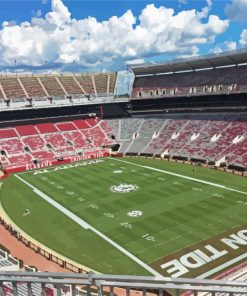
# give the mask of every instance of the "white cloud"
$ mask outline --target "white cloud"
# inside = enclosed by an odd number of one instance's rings
[[[212,6],[212,0],[206,0],[206,2],[209,8],[213,7]]]
[[[137,26],[137,19],[129,9],[121,17],[113,16],[108,21],[99,22],[94,16],[79,20],[72,18],[68,9],[61,0],[52,0],[52,10],[43,17],[35,17],[29,22],[24,22],[19,25],[11,24],[7,22],[3,23],[3,27],[0,31],[0,63],[4,65],[12,65],[15,58],[18,64],[36,66],[44,65],[44,61],[50,63],[67,64],[75,62],[85,68],[96,68],[100,66],[100,60],[102,59],[105,67],[115,65],[120,62],[124,65],[124,61],[153,56],[162,53],[169,53],[181,55],[197,54],[199,50],[198,45],[214,42],[216,36],[222,33],[227,29],[229,24],[228,20],[221,20],[217,15],[209,15],[209,7],[205,7],[202,11],[190,10],[185,10],[175,14],[174,10],[163,6],[157,7],[153,4],[147,5],[138,17],[139,21]]]
[[[231,0],[231,3],[226,4],[225,9],[225,13],[229,19],[234,21],[243,22],[247,20],[247,0]]]
[[[42,13],[40,9],[36,11],[33,11],[33,15],[36,17],[41,17],[42,15]]]
[[[237,43],[233,41],[225,41],[224,43],[226,47],[227,50],[236,50],[237,46]]]
[[[241,39],[240,40],[240,44],[243,46],[247,46],[247,29],[246,29],[244,30],[243,30],[240,37]]]
[[[136,59],[132,60],[126,61],[126,65],[134,65],[141,64],[145,62],[144,59]]]
[[[229,51],[238,49],[237,48],[237,42],[231,41],[224,41],[222,44],[218,45],[211,50],[211,52],[216,53],[220,53],[224,51]]]

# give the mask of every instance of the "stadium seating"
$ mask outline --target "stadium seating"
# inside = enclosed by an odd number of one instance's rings
[[[113,134],[116,135],[116,139],[121,145],[120,152],[161,154],[163,155],[182,156],[200,158],[210,160],[219,160],[224,157],[230,164],[239,164],[247,166],[246,156],[247,150],[247,122],[245,117],[240,117],[236,115],[207,115],[183,116],[183,118],[174,116],[174,118],[165,117],[158,119],[144,119],[136,118],[116,120],[108,120],[107,123],[111,126]]]
[[[73,123],[78,129],[86,129],[90,127],[88,123],[86,122],[88,121],[82,120],[74,120]]]
[[[30,125],[25,125],[23,126],[18,126],[15,128],[19,135],[22,136],[34,135],[38,134],[38,132],[36,128],[34,126]]]
[[[31,151],[37,151],[44,150],[46,146],[46,143],[44,139],[39,135],[34,135],[32,136],[22,137],[22,140],[25,145],[28,146]]]
[[[183,127],[185,125],[187,121],[178,119],[179,120],[166,119],[168,120],[164,121],[162,129],[158,133],[157,137],[153,138],[153,139],[143,152],[148,153],[162,153],[164,150],[165,145],[167,145],[170,141],[173,135],[177,134]]]
[[[63,135],[66,140],[71,142],[72,143],[75,150],[77,151],[90,150],[95,148],[88,142],[87,142],[86,138],[82,132],[78,130],[74,131],[71,131],[63,132]]]
[[[104,121],[109,126],[111,130],[113,135],[114,135],[116,139],[120,139],[120,124],[121,120],[119,119],[114,119],[110,120]]]
[[[158,119],[147,119],[143,121],[141,126],[138,132],[137,137],[129,148],[130,151],[136,153],[141,152],[151,140],[156,131],[157,133],[161,127],[163,123],[163,121]]]
[[[111,136],[112,134],[110,126],[97,118],[90,118],[85,120],[80,119],[66,122],[48,123],[42,123],[34,125],[29,125],[17,126],[14,128],[10,128],[0,129],[0,162],[5,169],[24,167],[35,162],[41,163],[47,161],[54,161],[61,157],[65,159],[73,157],[78,157],[80,153],[98,151],[104,151],[103,146],[109,145],[113,143]]]
[[[42,86],[39,82],[37,78],[31,77],[21,77],[20,80],[22,83],[29,97],[41,97],[41,98],[46,96],[46,92],[44,90]]]
[[[65,96],[66,94],[59,83],[58,82],[55,77],[41,77],[40,80],[42,84],[46,90],[49,96],[53,97],[54,96]]]
[[[50,133],[58,132],[57,128],[53,125],[55,124],[49,123],[43,123],[41,124],[37,124],[36,127],[39,131],[41,134]]]
[[[133,87],[132,97],[138,99],[138,98],[159,97],[179,95],[181,96],[188,95],[202,95],[209,94],[246,92],[246,66],[240,66],[238,67],[232,67],[190,72],[170,74],[154,76],[148,76],[136,77]]]
[[[24,153],[23,144],[19,138],[11,138],[9,139],[0,139],[0,143],[1,151],[3,150],[5,151],[7,156],[19,155]]]
[[[75,96],[75,103],[78,101],[76,97],[84,98],[89,95],[98,96],[113,96],[115,89],[117,78],[117,73],[100,73],[98,74],[66,75],[53,75],[27,76],[19,75],[1,76],[0,79],[0,99],[2,99],[0,105],[1,109],[5,109],[7,105],[3,101],[9,101],[12,108],[19,108],[29,106],[31,98],[31,104],[35,107],[48,105],[52,102],[57,105],[62,104],[70,104]],[[54,98],[50,102],[47,98]],[[80,99],[79,103],[84,103]],[[84,102],[87,102],[87,98]]]
[[[78,82],[73,78],[75,77],[63,76],[58,78],[60,82],[61,83],[68,94],[73,95],[84,94],[84,93]]]
[[[129,118],[106,120],[101,120],[97,118],[90,118],[85,120],[79,119],[65,122],[47,123],[41,123],[33,125],[16,126],[15,128],[6,128],[0,129],[0,149],[1,153],[0,158],[2,164],[5,168],[23,166],[34,162],[34,160],[43,162],[47,160],[52,161],[62,156],[64,158],[75,157],[84,152],[101,150],[116,142],[120,144],[119,152],[124,153],[143,153],[200,158],[206,160],[225,161],[229,164],[234,164],[247,166],[247,122],[245,116],[231,115],[194,115],[174,116],[176,115],[153,118]]]
[[[19,269],[19,262],[6,252],[1,249],[0,250],[0,271],[18,271]]]
[[[19,82],[17,78],[0,78],[0,83],[5,95],[8,99],[15,98],[25,98],[26,96],[26,95]]]
[[[4,129],[1,129],[0,132],[0,139],[7,138],[11,138],[18,137],[17,133],[16,132],[13,128],[8,128]]]

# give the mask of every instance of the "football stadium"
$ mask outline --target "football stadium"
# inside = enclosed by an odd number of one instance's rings
[[[117,295],[247,295],[247,88],[247,48],[173,59],[163,61],[135,63],[129,64],[126,71],[105,71],[101,70],[92,72],[30,73],[24,72],[0,73],[0,296],[20,295],[55,295]],[[126,90],[123,94],[118,91],[124,83]],[[123,82],[123,74],[133,79]]]

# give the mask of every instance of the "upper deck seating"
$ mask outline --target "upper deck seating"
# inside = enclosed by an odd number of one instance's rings
[[[58,96],[65,96],[66,94],[58,82],[55,77],[41,77],[40,80],[42,84],[46,90],[49,95],[50,96],[54,97]]]
[[[79,76],[75,76],[75,78],[76,80],[87,94],[95,94],[95,91],[93,83],[93,79],[91,75],[83,75]]]
[[[20,77],[20,80],[24,87],[26,91],[30,98],[31,97],[45,97],[46,95],[46,94],[43,89],[37,78],[33,77]]]
[[[0,78],[0,83],[5,94],[8,99],[15,98],[26,98],[26,96],[17,78]]]
[[[133,98],[157,97],[179,95],[183,96],[186,95],[198,95],[218,93],[242,92],[246,92],[247,80],[247,76],[246,72],[247,66],[221,68],[199,71],[195,71],[183,73],[177,73],[154,76],[150,76],[136,77],[134,82],[132,94]],[[191,91],[193,87],[193,92]]]
[[[109,91],[107,91],[108,81],[108,74],[102,73],[98,75],[95,75],[94,77],[96,88],[96,90],[98,94],[105,94]]]
[[[114,94],[115,92],[116,83],[117,79],[117,73],[110,73],[109,76],[110,81],[109,82],[109,92],[110,94]]]
[[[79,88],[78,84],[74,78],[75,77],[66,76],[62,76],[58,78],[62,85],[69,95],[73,95],[84,94],[84,93],[80,87]]]

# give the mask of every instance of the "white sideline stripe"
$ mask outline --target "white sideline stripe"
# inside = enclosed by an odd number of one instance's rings
[[[140,165],[138,164],[127,161],[114,158],[107,158],[109,159],[125,163],[139,167],[140,167],[151,170],[156,171],[170,175],[176,176],[181,178],[186,179],[200,183],[201,183],[224,189],[230,191],[232,191],[237,192],[242,194],[247,195],[247,192],[240,191],[226,186],[211,182],[200,179],[195,178],[179,174],[164,170],[158,169],[153,167]]]
[[[245,253],[225,263],[220,265],[209,271],[204,273],[199,276],[198,276],[195,278],[202,279],[206,278],[216,273],[221,270],[230,266],[233,264],[238,262],[246,258],[247,258],[247,253]]]
[[[145,269],[155,276],[159,277],[160,278],[164,278],[159,273],[145,263],[128,251],[109,238],[105,235],[89,224],[74,214],[54,200],[42,192],[25,180],[20,177],[20,176],[15,174],[14,176],[31,188],[35,193],[46,201],[64,214],[72,220],[78,224],[85,229],[89,229],[116,248],[123,253],[133,260]]]

